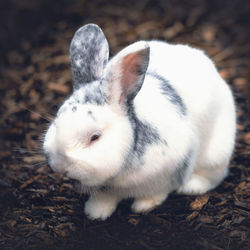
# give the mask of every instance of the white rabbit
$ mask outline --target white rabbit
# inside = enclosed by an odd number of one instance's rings
[[[104,220],[114,212],[120,200],[130,197],[135,198],[131,209],[136,212],[146,212],[161,204],[173,190],[186,194],[201,194],[217,186],[227,175],[229,162],[234,148],[236,124],[235,106],[230,88],[220,76],[211,60],[201,51],[185,45],[174,45],[158,41],[139,41],[125,48],[109,61],[109,50],[107,41],[102,31],[97,25],[88,24],[78,30],[71,42],[70,53],[74,82],[74,92],[63,104],[45,136],[43,147],[51,168],[56,171],[61,172],[81,183],[83,191],[91,195],[85,206],[85,213],[89,218]]]

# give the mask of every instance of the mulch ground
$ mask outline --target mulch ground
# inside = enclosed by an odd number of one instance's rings
[[[249,196],[250,186],[249,182],[250,158],[250,121],[250,5],[249,1],[208,1],[204,0],[188,1],[77,1],[49,1],[38,1],[31,6],[25,1],[14,7],[18,1],[12,0],[12,10],[8,10],[14,23],[9,30],[11,37],[22,33],[22,27],[27,36],[14,41],[12,48],[5,51],[0,84],[1,97],[0,118],[0,249],[179,249],[250,249],[250,200]],[[80,195],[74,188],[71,180],[62,177],[50,170],[41,152],[41,140],[49,121],[65,98],[72,91],[72,79],[68,51],[70,41],[76,29],[85,23],[96,23],[101,26],[108,39],[112,55],[128,44],[139,39],[163,39],[173,43],[187,43],[195,47],[202,48],[214,61],[223,77],[233,90],[237,106],[238,128],[236,148],[230,166],[230,174],[218,188],[202,196],[181,196],[174,193],[158,208],[146,215],[133,214],[130,210],[131,200],[122,202],[113,216],[104,222],[88,220],[83,213],[84,203],[88,197]],[[22,17],[26,20],[22,26]]]

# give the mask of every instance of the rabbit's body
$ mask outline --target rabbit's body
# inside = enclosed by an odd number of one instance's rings
[[[150,61],[143,85],[140,91],[134,99],[134,109],[137,117],[142,121],[147,121],[152,127],[156,128],[164,142],[160,141],[154,145],[156,150],[154,152],[151,146],[149,152],[145,153],[148,160],[143,170],[148,169],[151,173],[147,176],[151,178],[158,165],[167,165],[163,168],[169,173],[172,169],[177,170],[176,165],[182,168],[184,160],[192,156],[196,160],[189,162],[195,164],[194,172],[198,172],[206,169],[213,168],[218,169],[221,173],[215,174],[214,169],[212,173],[213,178],[219,178],[213,182],[211,188],[218,184],[225,175],[227,171],[227,165],[233,149],[235,134],[235,109],[231,91],[224,81],[219,75],[212,62],[202,51],[183,45],[172,45],[161,42],[154,41],[148,43],[150,47]],[[121,179],[125,181],[123,182],[128,184],[130,178],[138,180],[134,183],[142,181],[144,172],[141,176],[137,170],[134,177],[130,175],[126,181],[124,175]],[[165,157],[161,157],[163,162],[159,164],[159,160],[156,156],[162,153]],[[200,190],[201,193],[207,190]],[[200,192],[196,189],[195,193]]]
[[[44,148],[52,168],[58,171],[66,172],[69,177],[79,180],[83,186],[83,190],[88,190],[91,196],[85,207],[86,214],[93,219],[105,219],[112,214],[121,199],[130,197],[135,198],[132,208],[137,212],[145,212],[162,203],[170,192],[175,190],[188,194],[198,194],[203,193],[217,186],[227,174],[229,161],[234,147],[235,133],[235,109],[231,91],[219,74],[211,61],[202,51],[183,45],[171,45],[164,42],[153,41],[147,42],[142,41],[133,44],[123,50],[105,66],[105,41],[102,42],[102,34],[94,24],[82,27],[83,34],[89,34],[92,28],[99,37],[100,43],[98,57],[103,66],[99,68],[92,70],[91,83],[83,84],[85,71],[81,76],[81,65],[72,55],[78,54],[87,62],[86,53],[81,55],[82,51],[74,46],[79,39],[79,32],[73,40],[71,47],[71,57],[75,83],[77,87],[73,94],[64,104],[59,111],[58,117],[48,130],[45,139]],[[92,144],[92,137],[93,131],[97,131],[102,137]],[[100,73],[100,68],[104,68],[103,73]]]

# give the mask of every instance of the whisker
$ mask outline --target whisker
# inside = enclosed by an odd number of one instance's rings
[[[31,168],[36,167],[43,167],[48,165],[48,163],[46,162],[36,162],[38,163],[30,164],[22,165],[25,167]]]
[[[47,165],[47,162],[45,161],[43,162],[41,162],[35,163],[31,165],[32,167],[45,166]]]
[[[24,154],[28,153],[35,154],[39,153],[39,151],[32,150],[28,150],[25,148],[11,148],[11,151],[16,152],[20,152],[18,153]]]
[[[24,148],[14,148],[10,149],[14,152],[18,152],[17,153],[15,156],[16,159],[19,159],[24,163],[28,164],[33,163],[42,162],[46,163],[47,162],[43,152],[42,150],[35,150],[37,151],[32,150],[28,150]]]
[[[30,109],[25,107],[26,110],[34,114],[38,115],[45,120],[49,122],[52,122],[53,120],[52,115],[51,117],[48,113],[46,116],[48,117],[46,117],[35,111],[30,110]]]

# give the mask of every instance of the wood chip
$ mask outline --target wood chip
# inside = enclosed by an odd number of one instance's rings
[[[249,144],[250,146],[250,131],[249,133],[247,133],[244,135],[244,139],[245,143]]]
[[[198,196],[194,201],[190,203],[190,208],[193,210],[201,210],[204,206],[205,205],[206,205],[209,199],[209,195],[204,195],[202,196]]]
[[[240,87],[238,88],[242,88],[246,87],[246,86],[248,82],[246,78],[240,77],[233,80],[235,81],[233,82],[235,86]]]
[[[48,88],[49,90],[57,92],[63,94],[69,93],[70,89],[69,86],[63,85],[61,85],[57,83],[51,83],[53,82],[49,83]]]
[[[42,176],[38,175],[36,176],[35,176],[28,180],[19,187],[21,189],[23,189],[27,186],[34,182]]]
[[[199,213],[196,211],[193,212],[185,218],[187,219],[185,220],[189,221],[193,220],[196,216],[197,217]]]
[[[46,160],[44,156],[42,155],[33,155],[35,156],[31,156],[23,157],[23,162],[26,163],[30,164],[40,162],[44,162]]]
[[[164,38],[165,37],[167,39],[171,39],[178,35],[178,34],[184,30],[184,26],[183,25],[181,22],[175,22],[175,24],[171,27],[167,28],[162,34]]]

